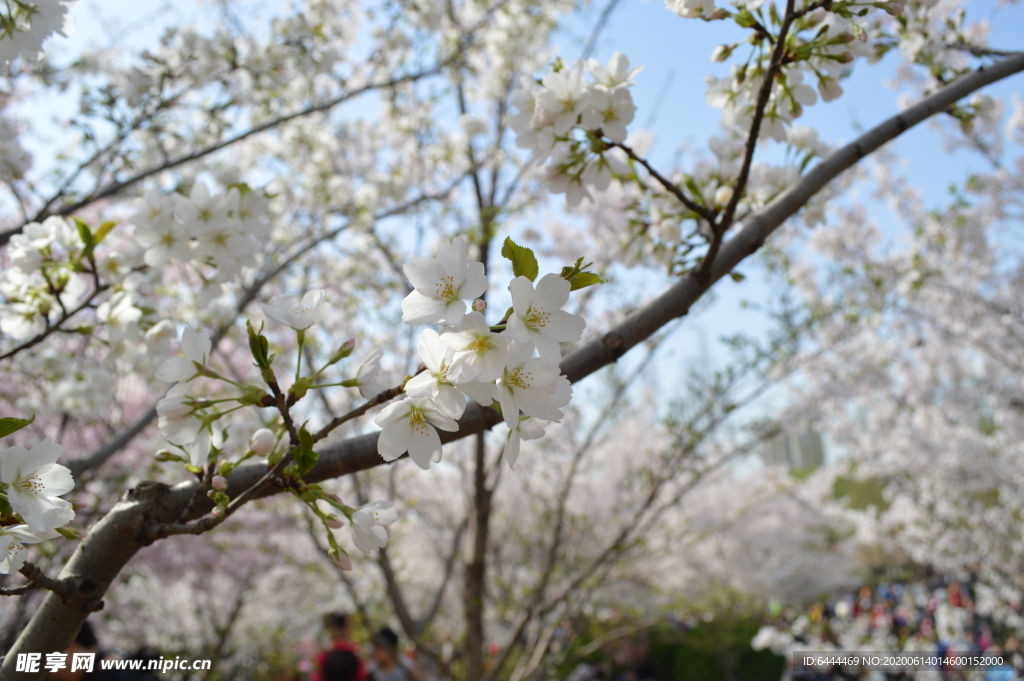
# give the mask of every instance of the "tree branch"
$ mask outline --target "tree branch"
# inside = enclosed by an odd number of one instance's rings
[[[832,154],[747,222],[741,231],[724,244],[707,282],[699,282],[693,275],[685,277],[653,301],[634,312],[605,335],[583,345],[562,360],[562,371],[574,383],[610,364],[672,320],[684,315],[712,284],[726,275],[740,262],[759,249],[767,237],[834,178],[889,141],[976,90],[1024,70],[1024,54],[983,67],[936,92],[900,114],[886,120]],[[193,481],[170,487],[159,484],[142,485],[131,491],[88,532],[62,571],[62,578],[74,576],[80,579],[79,591],[88,591],[93,602],[98,602],[126,563],[144,546],[152,543],[147,530],[153,523],[172,522],[182,513],[197,483]],[[66,650],[90,611],[83,604],[63,601],[54,594],[49,594],[19,637],[0,668],[0,681],[22,680],[27,676],[14,670],[18,653]],[[376,450],[377,433],[370,433],[325,447],[317,466],[304,478],[309,482],[321,481],[384,464]],[[442,434],[445,442],[466,437],[494,426],[501,420],[496,412],[470,404],[460,421],[460,432]],[[239,467],[231,476],[229,489],[240,491],[249,487],[267,471],[264,463]]]
[[[456,54],[430,68],[378,83],[369,83],[324,102],[306,108],[250,128],[234,136],[186,155],[175,158],[141,172],[125,180],[112,182],[101,189],[96,190],[86,198],[52,212],[45,208],[37,213],[30,222],[37,222],[53,214],[66,216],[101,199],[112,196],[156,174],[199,159],[239,142],[245,139],[301,117],[328,110],[348,100],[373,90],[393,87],[437,74],[458,58]],[[13,235],[20,233],[25,224],[0,234],[0,246],[5,245]]]

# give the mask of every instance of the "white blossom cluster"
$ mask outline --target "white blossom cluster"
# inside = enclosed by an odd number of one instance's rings
[[[517,135],[517,147],[532,150],[531,161],[539,164],[549,160],[546,178],[549,189],[554,193],[566,193],[568,206],[577,206],[584,198],[593,199],[588,187],[603,191],[607,189],[614,175],[628,173],[625,153],[603,142],[601,137],[617,143],[626,142],[628,124],[633,120],[636,110],[629,87],[642,67],[630,68],[630,61],[622,52],[615,52],[607,66],[594,59],[567,68],[559,62],[554,70],[538,82],[529,76],[521,76],[519,89],[512,94],[512,103],[518,110],[509,123]],[[585,70],[593,79],[585,78]]]
[[[67,38],[73,30],[73,22],[68,12],[78,0],[10,0],[0,6],[0,64],[8,64],[19,56],[27,60],[37,60],[43,58],[42,45],[54,32]]]
[[[839,81],[847,75],[855,58],[863,56],[874,62],[881,54],[874,40],[869,40],[869,35],[878,34],[870,25],[879,14],[898,13],[903,7],[882,6],[847,2],[835,5],[829,10],[818,8],[802,14],[793,21],[787,41],[789,53],[800,56],[784,63],[774,81],[761,124],[760,137],[786,143],[788,126],[803,113],[804,107],[816,104],[819,98],[828,103],[843,94]],[[708,75],[705,79],[707,100],[710,105],[723,110],[723,121],[727,129],[744,132],[750,129],[760,90],[773,51],[769,43],[758,55],[732,67],[730,76],[723,78]],[[685,17],[708,16],[715,13],[712,0],[667,0],[668,7]],[[739,11],[734,20],[747,28],[755,21],[767,23],[760,2],[737,3]],[[727,61],[742,43],[720,45],[710,57],[713,62]],[[862,9],[872,10],[861,17],[854,14]],[[763,46],[768,43],[761,37],[754,44]],[[733,15],[719,11],[721,18]]]
[[[58,497],[71,491],[75,485],[70,470],[56,462],[62,453],[62,447],[47,437],[29,450],[21,446],[13,446],[0,453],[0,502],[6,501],[11,510],[21,516],[23,523],[10,526],[0,526],[0,574],[10,574],[19,570],[25,562],[26,546],[59,536],[57,529],[66,525],[76,516],[71,503]]]
[[[809,27],[824,32],[814,38],[812,55],[804,60],[793,62],[782,69],[774,83],[765,111],[760,134],[761,139],[772,139],[779,142],[786,142],[786,128],[802,115],[804,107],[816,104],[819,98],[827,103],[841,96],[843,91],[839,82],[856,56],[873,56],[875,52],[871,44],[856,35],[864,35],[864,31],[840,16],[818,9],[808,16]],[[755,106],[763,79],[755,76],[748,64],[733,66],[730,77],[720,78],[710,75],[705,78],[707,103],[723,110],[723,122],[728,129],[748,130],[752,122]],[[712,58],[720,62],[728,57],[728,52],[720,48]]]
[[[260,243],[270,235],[263,217],[267,212],[267,201],[262,192],[233,186],[225,194],[214,196],[204,182],[195,183],[188,197],[176,193],[167,195],[150,188],[138,202],[137,211],[131,219],[136,226],[135,239],[145,249],[144,262],[151,267],[161,267],[171,259],[183,262],[195,261],[215,265],[219,279],[229,279],[243,267],[253,262],[253,257],[261,248]]]
[[[10,266],[0,273],[0,293],[5,298],[0,308],[0,332],[15,340],[24,340],[36,336],[47,326],[48,320],[56,319],[61,314],[61,308],[72,309],[79,305],[91,289],[89,278],[78,270],[75,263],[84,246],[77,229],[66,219],[54,216],[41,223],[30,223],[23,228],[22,233],[11,237],[8,253]]]
[[[511,468],[519,454],[520,440],[540,438],[547,422],[560,422],[571,397],[571,382],[559,373],[560,343],[580,340],[586,321],[562,309],[569,297],[571,282],[554,273],[542,276],[535,286],[527,276],[517,276],[509,285],[513,303],[509,317],[494,328],[485,321],[483,300],[477,300],[469,312],[465,301],[483,296],[487,286],[482,263],[468,261],[468,243],[461,236],[438,246],[437,258],[417,257],[403,269],[415,289],[403,301],[403,320],[409,325],[441,324],[441,332],[425,329],[416,348],[425,369],[405,384],[405,398],[386,407],[374,421],[383,428],[378,441],[378,453],[389,462],[408,452],[413,461],[424,470],[440,460],[442,448],[438,429],[453,432],[465,409],[467,396],[485,407],[497,401],[509,431],[503,459]]]

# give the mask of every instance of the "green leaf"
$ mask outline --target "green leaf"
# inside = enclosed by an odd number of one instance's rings
[[[504,241],[501,253],[503,257],[511,261],[513,268],[513,272],[515,276],[526,276],[531,282],[536,280],[539,273],[539,266],[536,257],[531,249],[518,245],[509,236]]]
[[[80,236],[83,242],[84,246],[82,257],[87,259],[90,258],[97,243],[91,230],[85,222],[77,218],[73,218]]]
[[[297,476],[301,477],[311,470],[317,463],[319,456],[313,449],[313,437],[303,425],[299,432],[299,450],[295,456],[295,471]]]
[[[33,423],[34,419],[34,415],[29,419],[20,419],[12,417],[8,417],[0,418],[0,438],[7,436]]]
[[[117,221],[105,221],[97,227],[94,237],[94,243],[97,245],[102,242],[105,237],[119,224]]]
[[[737,282],[741,282],[745,280],[745,276],[741,273],[737,272],[730,272],[729,275],[733,281]]]
[[[560,276],[570,282],[572,291],[588,287],[592,285],[605,283],[607,281],[594,273],[586,271],[593,263],[583,263],[583,257],[577,259],[573,266],[563,267],[561,271]]]
[[[575,276],[571,283],[571,290],[574,291],[593,285],[602,284],[606,282],[606,281],[596,274],[591,272],[581,272]]]
[[[55,528],[55,531],[68,540],[77,540],[82,538],[82,533],[75,529],[67,527],[62,527],[60,528]]]

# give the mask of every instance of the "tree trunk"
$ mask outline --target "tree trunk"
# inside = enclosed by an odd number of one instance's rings
[[[491,493],[486,484],[486,450],[484,440],[484,433],[477,433],[476,438],[476,450],[474,476],[473,539],[471,559],[466,568],[464,600],[466,627],[464,681],[479,681],[484,676],[484,599],[486,584],[486,554],[491,506]]]

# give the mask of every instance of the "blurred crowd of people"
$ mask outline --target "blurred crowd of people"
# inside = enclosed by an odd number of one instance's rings
[[[361,646],[354,641],[352,618],[343,613],[332,613],[324,616],[323,627],[331,643],[312,660],[307,659],[299,664],[293,674],[286,676],[287,681],[428,681],[414,657],[401,651],[399,636],[388,626],[381,627],[373,635],[366,660]],[[102,648],[92,625],[87,621],[83,625],[71,646],[64,653],[69,656],[88,652],[96,657],[89,669],[73,669],[68,666],[49,672],[47,677],[53,681],[156,681],[159,674],[148,668],[150,660],[162,660],[157,652],[147,648],[125,655]],[[141,660],[141,669],[104,669],[101,660]]]
[[[776,611],[772,623],[760,629],[751,644],[756,649],[770,648],[788,659],[788,674],[795,678],[830,679],[853,679],[868,678],[872,681],[890,679],[965,679],[991,681],[1014,681],[1024,673],[1024,665],[1017,628],[1021,619],[1021,598],[998,599],[991,589],[979,584],[933,577],[913,582],[882,583],[873,588],[866,586],[854,593],[840,594],[801,613]],[[800,651],[892,652],[919,653],[931,656],[1000,654],[1007,664],[971,670],[955,669],[947,664],[921,670],[888,671],[836,667],[821,669],[801,669],[793,656]]]
[[[353,640],[352,618],[344,613],[332,613],[325,616],[324,625],[331,639],[331,647],[318,655],[311,670],[310,681],[425,681],[425,677],[413,657],[401,653],[398,635],[390,628],[385,626],[376,631],[372,638],[369,660],[362,660],[360,646]]]

